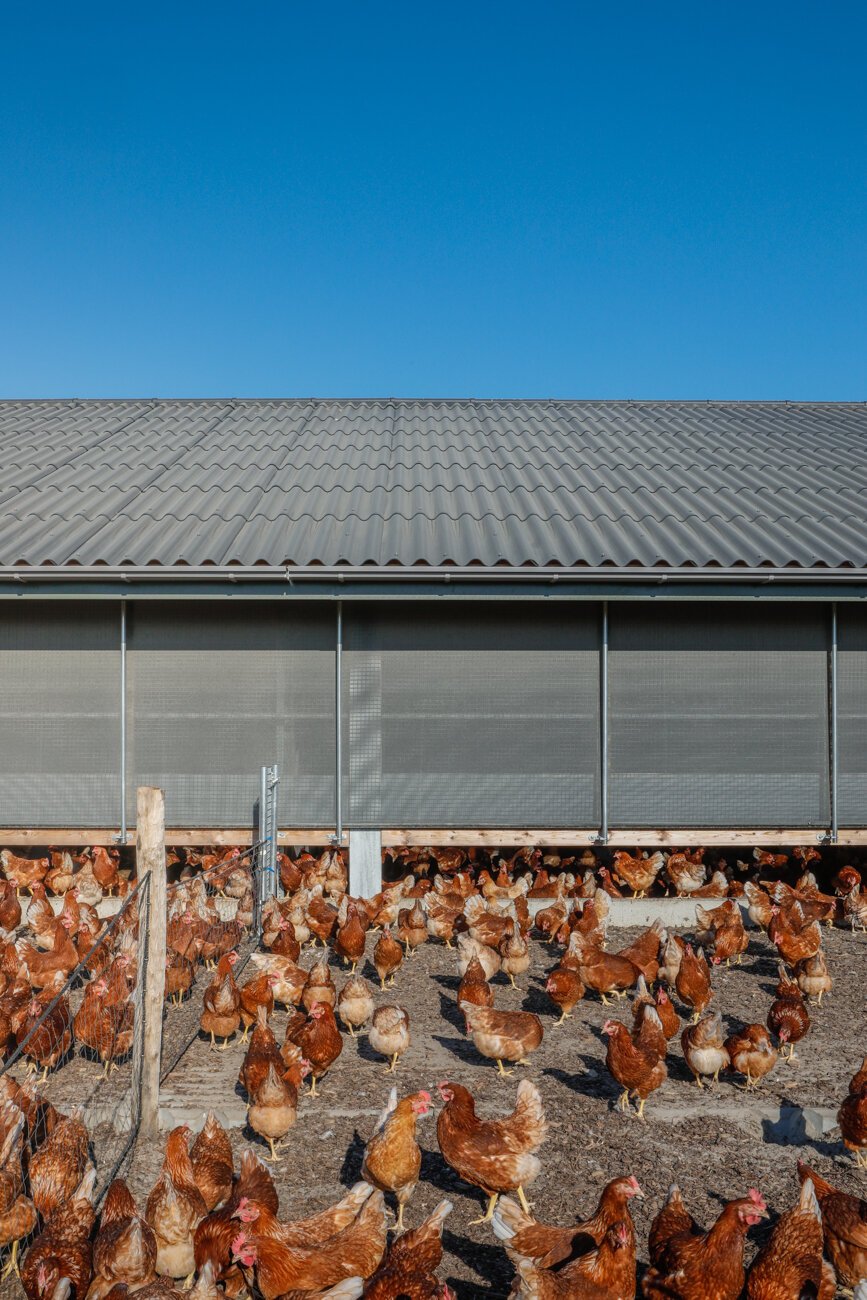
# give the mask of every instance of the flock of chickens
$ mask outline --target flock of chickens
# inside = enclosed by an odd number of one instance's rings
[[[63,1115],[38,1093],[36,1082],[0,1078],[0,1241],[31,1300],[120,1300],[135,1290],[142,1300],[169,1300],[183,1289],[197,1300],[241,1296],[447,1300],[453,1293],[437,1274],[450,1201],[442,1201],[421,1226],[404,1232],[404,1212],[422,1171],[415,1122],[432,1108],[429,1092],[393,1093],[365,1149],[361,1181],[333,1208],[292,1223],[278,1219],[278,1191],[267,1168],[296,1122],[299,1093],[309,1079],[310,1096],[343,1050],[343,1034],[363,1032],[393,1073],[410,1042],[409,1016],[398,1000],[375,1008],[373,990],[358,970],[375,931],[372,958],[382,989],[394,987],[403,962],[428,941],[453,942],[460,981],[456,1002],[477,1052],[509,1077],[506,1065],[528,1066],[546,1031],[539,1015],[496,1009],[490,979],[501,970],[514,982],[528,970],[533,929],[559,954],[544,987],[561,1025],[584,996],[632,998],[630,1023],[607,1019],[607,1069],[639,1113],[666,1076],[669,1044],[676,1036],[696,1082],[734,1071],[753,1089],[810,1031],[809,1002],[819,1003],[834,985],[821,947],[822,923],[867,927],[867,903],[856,868],[842,867],[823,894],[810,868],[816,850],[795,850],[796,879],[787,856],[756,851],[752,863],[706,868],[703,851],[646,857],[615,853],[610,871],[588,853],[576,862],[524,848],[511,858],[448,849],[408,851],[394,866],[411,870],[369,900],[349,897],[346,866],[339,851],[278,858],[283,896],[268,901],[249,979],[236,980],[237,951],[253,913],[251,870],[237,854],[178,856],[167,921],[166,1000],[189,998],[201,966],[212,968],[201,1002],[201,1031],[216,1049],[243,1034],[239,1082],[247,1097],[248,1126],[270,1152],[265,1161],[249,1147],[235,1166],[231,1142],[212,1113],[194,1141],[186,1125],[170,1133],[161,1174],[141,1211],[122,1180],[112,1183],[98,1217],[93,1206],[95,1175],[81,1113]],[[131,888],[111,854],[95,849],[74,871],[61,853],[36,861],[1,855],[6,881],[0,883],[0,1025],[33,1063],[50,1072],[77,1041],[110,1066],[130,1049],[137,941],[135,908],[123,913],[110,946],[90,952],[102,926],[93,912],[94,894]],[[591,1219],[560,1227],[535,1221],[525,1191],[543,1168],[538,1153],[548,1129],[539,1090],[525,1078],[507,1118],[481,1119],[470,1092],[456,1079],[439,1083],[438,1145],[445,1163],[488,1198],[483,1217],[515,1268],[513,1294],[533,1300],[634,1300],[637,1252],[629,1201],[642,1193],[634,1177],[610,1181]],[[745,1234],[769,1214],[758,1190],[730,1202],[706,1233],[691,1219],[676,1186],[652,1223],[642,1291],[647,1300],[735,1300],[745,1291],[750,1300],[830,1300],[838,1283],[867,1293],[867,1207],[799,1163],[800,1191],[745,1275]],[[739,960],[748,945],[739,899],[779,953],[779,985],[765,1022],[723,1037],[721,1013],[712,1011],[714,966]],[[663,883],[716,905],[697,904],[695,934],[689,944],[657,922],[619,953],[607,949],[609,898]],[[838,1113],[843,1141],[867,1165],[867,1057]],[[63,1011],[25,1039],[83,956],[93,963],[78,1012]],[[307,969],[298,964],[307,943],[329,949],[351,969],[338,990],[325,952]],[[282,1043],[269,1023],[276,1003],[290,1012]],[[398,1236],[388,1245],[386,1195],[396,1198]],[[22,919],[17,888],[32,892],[25,916],[29,936],[12,938]],[[224,921],[216,905],[220,893],[236,900],[235,916]],[[58,918],[47,901],[46,888],[63,897]],[[31,1240],[19,1266],[19,1242]]]

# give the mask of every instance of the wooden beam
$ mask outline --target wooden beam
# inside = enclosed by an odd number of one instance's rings
[[[814,828],[699,829],[612,828],[606,847],[727,846],[758,846],[762,847],[808,845],[830,846],[825,833]],[[513,846],[536,845],[547,847],[598,846],[598,831],[594,828],[552,829],[383,828],[383,847]],[[104,828],[0,828],[0,847],[42,847],[111,846],[117,844],[117,832]],[[254,841],[250,828],[213,828],[167,829],[164,842],[169,847],[228,846],[248,846]],[[278,832],[279,845],[324,847],[334,843],[334,832],[326,828],[287,828]],[[867,828],[840,829],[838,846],[867,846]],[[134,846],[136,833],[129,831],[126,843]],[[348,847],[349,833],[345,830],[342,843]]]
[[[22,847],[28,846],[39,847],[113,846],[118,843],[117,832],[103,828],[70,828],[0,828],[0,841],[3,845]],[[129,833],[128,843],[135,843],[134,831]]]
[[[791,846],[824,844],[824,833],[813,829],[762,828],[758,829],[678,828],[668,830],[637,828],[612,828],[605,847],[742,846]],[[383,829],[383,847],[445,847],[450,846],[513,847],[538,845],[544,847],[599,846],[598,831],[591,829],[541,829],[519,830],[504,828],[493,830],[439,829],[390,829]],[[840,831],[839,845],[867,844],[867,830]]]
[[[166,859],[164,833],[165,805],[164,791],[155,787],[139,787],[137,794],[136,848],[137,870],[139,881],[149,874],[148,903],[147,961],[143,1007],[145,1019],[143,1059],[141,1063],[142,1084],[140,1134],[154,1141],[159,1133],[159,1092],[162,1028],[164,1004],[166,948]]]
[[[399,829],[390,828],[382,830],[383,847],[472,847],[529,846],[542,845],[554,847],[578,845],[595,845],[598,841],[598,832],[594,830],[530,830],[508,829],[477,830],[457,829]]]

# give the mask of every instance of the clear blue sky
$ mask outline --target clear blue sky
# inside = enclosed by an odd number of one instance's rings
[[[479,396],[791,398],[867,399],[867,20],[863,3],[675,3],[343,2],[90,4],[5,5],[0,90],[0,396]]]

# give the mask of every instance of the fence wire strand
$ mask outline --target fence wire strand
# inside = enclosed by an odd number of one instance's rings
[[[144,1037],[144,992],[147,964],[140,920],[146,917],[151,877],[145,875],[135,886],[114,916],[101,924],[96,909],[67,890],[56,915],[44,895],[33,892],[16,941],[4,933],[0,961],[0,980],[5,984],[0,1030],[9,1055],[0,1067],[0,1246],[13,1261],[21,1246],[80,1183],[89,1169],[93,1170],[93,1202],[96,1207],[130,1152],[138,1132],[141,1108],[141,1065]]]
[[[200,1033],[203,998],[220,958],[233,951],[238,955],[232,970],[237,981],[258,944],[262,876],[267,870],[267,838],[242,851],[237,850],[193,876],[171,885],[167,892],[166,979],[166,1003],[163,1022],[160,1082],[168,1078]]]

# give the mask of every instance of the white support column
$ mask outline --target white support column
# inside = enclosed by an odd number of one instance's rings
[[[382,890],[382,830],[363,830],[349,829],[349,892],[353,897],[371,898]]]

